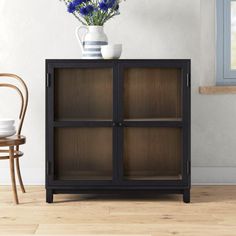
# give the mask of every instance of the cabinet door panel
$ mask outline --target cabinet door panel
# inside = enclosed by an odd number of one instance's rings
[[[171,119],[182,119],[182,109],[181,102],[182,96],[181,81],[181,69],[175,68],[125,68],[123,72],[123,87],[124,91],[123,104],[123,118],[126,119]]]
[[[124,128],[123,151],[123,179],[126,180],[181,180],[182,178],[182,136],[182,132],[180,128],[171,128],[157,127],[145,128],[130,127]]]
[[[112,128],[56,128],[54,132],[55,137],[54,146],[55,179],[58,180],[112,180],[113,176],[112,171],[112,146]]]
[[[112,120],[113,116],[113,105],[112,107],[113,99],[113,68],[78,68],[74,69],[64,68],[59,69],[55,69],[54,89],[55,95],[54,101],[55,111],[55,120]]]

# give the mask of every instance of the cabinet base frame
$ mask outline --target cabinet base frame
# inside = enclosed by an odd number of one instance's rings
[[[149,193],[150,194],[161,194],[159,195],[166,194],[182,194],[183,196],[183,202],[186,203],[190,203],[190,188],[186,189],[169,189],[149,190],[145,189],[129,190],[122,189],[116,190],[112,190],[106,189],[100,190],[102,189],[97,190],[79,189],[81,190],[69,189],[58,189],[54,188],[56,189],[47,189],[46,192],[46,202],[49,203],[53,203],[53,195],[56,194],[136,194],[133,196],[137,197],[137,194],[141,194],[140,198],[141,198],[146,195],[147,197]]]

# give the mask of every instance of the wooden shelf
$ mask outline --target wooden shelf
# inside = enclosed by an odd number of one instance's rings
[[[137,118],[139,119],[124,119],[124,121],[129,121],[133,122],[131,121],[140,122],[146,121],[151,122],[153,121],[154,122],[163,122],[161,121],[166,122],[164,121],[171,122],[181,122],[182,120],[182,118],[156,118],[150,119],[152,118],[143,119]]]
[[[137,180],[141,181],[144,180],[142,181],[155,180],[181,180],[182,178],[182,176],[181,175],[171,176],[159,176],[155,175],[157,176],[125,176],[124,178],[127,180]]]
[[[236,86],[203,86],[199,87],[199,93],[202,94],[209,95],[214,94],[212,95],[217,94],[236,94]]]
[[[96,119],[88,119],[86,118],[82,119],[70,118],[66,118],[64,119],[56,119],[55,122],[111,122],[114,120],[112,119],[106,119],[104,118],[98,119],[94,118]]]
[[[57,179],[60,180],[88,180],[86,181],[93,180],[112,180],[112,173],[105,175],[104,173],[100,172],[93,171],[95,172],[89,171],[76,172],[71,171],[71,172],[60,174],[62,175],[57,176]]]

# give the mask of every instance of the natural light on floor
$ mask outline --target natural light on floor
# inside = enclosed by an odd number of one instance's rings
[[[231,23],[232,34],[231,43],[231,55],[232,69],[236,69],[236,1],[232,1],[232,6],[231,10],[232,8],[231,20],[232,18]]]

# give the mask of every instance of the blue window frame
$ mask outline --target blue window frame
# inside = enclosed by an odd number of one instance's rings
[[[217,84],[221,85],[225,85],[229,84],[236,85],[236,0],[216,0],[217,6]]]

